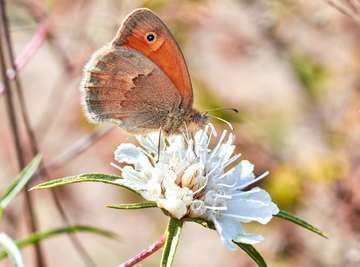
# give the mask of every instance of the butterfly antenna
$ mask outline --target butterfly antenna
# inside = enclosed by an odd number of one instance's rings
[[[233,129],[233,128],[232,124],[224,119],[221,118],[216,116],[210,115],[208,115],[209,117],[217,119],[227,124],[232,131]]]
[[[233,111],[237,113],[239,113],[239,110],[235,108],[229,107],[219,107],[221,108],[218,108],[208,109],[203,112],[206,114],[210,111],[225,110],[229,110]]]
[[[229,110],[233,111],[237,113],[239,113],[239,110],[235,108],[229,107],[221,107],[219,108],[208,109],[203,112],[204,116],[206,116],[214,118],[219,120],[227,124],[232,131],[233,129],[233,127],[231,123],[219,117],[207,114],[211,111],[224,110]]]

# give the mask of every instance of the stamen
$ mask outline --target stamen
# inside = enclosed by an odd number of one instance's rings
[[[210,142],[215,129],[213,125],[210,122],[206,128],[206,131],[204,133],[208,135],[207,144],[206,142],[206,147],[209,147]],[[207,133],[209,129],[210,129],[209,135],[208,133]],[[216,131],[215,132],[216,134]]]
[[[211,129],[210,135],[211,137],[211,133],[212,135],[213,133],[214,137],[217,137],[217,132],[213,124],[211,123],[209,123],[209,125]],[[210,141],[210,138],[209,139]]]
[[[118,165],[116,163],[110,162],[110,166],[111,166],[121,171],[122,173],[123,169],[124,168],[122,168]]]
[[[225,206],[226,207],[218,207],[208,206],[204,206],[208,209],[218,211],[223,211],[229,209]]]
[[[230,146],[232,143],[233,139],[233,135],[231,132],[228,137],[228,141],[226,143],[227,146]]]
[[[129,181],[130,179],[134,181],[132,182],[136,181],[136,182],[141,184],[143,187],[145,183],[146,185],[146,181],[134,173],[135,172],[136,172],[133,168],[131,172],[127,172],[128,178]]]
[[[227,132],[228,131],[224,130],[222,135],[219,140],[216,146],[213,150],[211,154],[212,157],[215,153],[213,152],[217,152],[217,151],[222,144],[223,141],[227,133]]]
[[[152,138],[148,138],[150,142],[153,146],[154,147],[158,148],[159,144],[156,144],[154,143]]]
[[[194,191],[194,195],[202,191],[207,185],[208,180],[208,176],[205,177],[205,182],[203,186],[201,186],[198,190]]]
[[[231,172],[233,172],[235,168],[232,168],[225,173],[219,177],[219,181],[220,180],[227,176],[231,174]],[[226,166],[224,167],[228,166],[228,164],[223,166]],[[221,183],[220,185],[222,185]]]
[[[216,166],[211,170],[210,171],[207,175],[208,176],[209,176],[218,168],[221,163],[222,162],[218,161]]]
[[[259,188],[254,188],[248,191],[239,191],[239,193],[235,193],[231,195],[235,196],[243,196],[250,195],[250,194],[259,192],[262,190]]]
[[[247,221],[252,221],[252,220],[256,221],[260,218],[253,216],[254,217],[246,216],[237,215],[233,214],[223,213],[222,216],[227,217],[235,218],[239,219],[243,219]]]
[[[152,160],[154,160],[154,158],[152,154],[148,151],[146,150],[142,147],[141,146],[141,151]]]
[[[232,195],[217,195],[216,197],[218,198],[227,199],[232,199]]]
[[[241,157],[241,154],[237,154],[230,159],[224,164],[224,168],[225,168]]]
[[[268,171],[264,173],[258,177],[247,183],[242,185],[235,189],[240,190],[241,190],[252,184],[257,182],[258,181],[262,179],[269,174],[269,171]]]

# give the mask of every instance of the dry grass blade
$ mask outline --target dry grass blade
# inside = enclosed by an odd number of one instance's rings
[[[353,7],[356,10],[352,10],[344,5],[334,0],[323,0],[326,2],[331,6],[333,7],[351,19],[358,24],[360,24],[360,17],[359,8],[359,4],[357,1],[357,5]]]

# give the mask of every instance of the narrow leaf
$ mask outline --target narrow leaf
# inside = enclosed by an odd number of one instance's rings
[[[18,175],[15,179],[5,191],[0,196],[0,209],[4,209],[13,199],[24,187],[27,183],[30,180],[37,169],[41,161],[41,156],[37,155]]]
[[[16,241],[16,246],[20,249],[33,244],[52,237],[56,237],[57,235],[66,233],[67,234],[82,232],[84,232],[98,235],[113,239],[119,239],[119,235],[116,234],[110,231],[95,227],[83,225],[72,225],[68,226],[62,227],[46,231],[33,233],[22,239]],[[0,251],[0,259],[2,259],[7,255],[7,251]]]
[[[261,267],[265,267],[267,266],[265,261],[260,254],[252,245],[248,244],[240,243],[233,241],[236,244],[244,251]],[[203,226],[211,229],[216,230],[213,222],[211,221],[206,220],[198,218],[192,218],[194,219],[189,219],[187,220],[195,222]]]
[[[5,249],[4,253],[8,254],[15,267],[24,267],[24,266],[19,248],[17,246],[13,240],[6,234],[4,232],[0,232],[0,243]]]
[[[97,182],[110,184],[115,185],[119,185],[116,181],[123,178],[122,177],[108,174],[92,173],[88,174],[82,174],[74,176],[70,176],[45,182],[34,187],[29,190],[40,189],[44,189],[71,184],[85,182]]]
[[[138,194],[140,194],[139,193],[128,187],[122,185],[117,182],[123,177],[109,174],[94,173],[90,173],[88,174],[82,174],[74,176],[70,176],[45,182],[34,187],[29,190],[40,189],[45,189],[71,184],[85,182],[96,182],[108,184],[115,185],[126,188]]]
[[[132,209],[139,209],[150,208],[157,207],[157,204],[154,202],[144,202],[142,203],[123,204],[112,204],[105,206],[109,208],[119,209],[123,209],[127,210]]]
[[[281,211],[277,214],[275,216],[289,221],[294,223],[319,235],[325,238],[328,238],[325,233],[322,232],[322,231],[315,227],[303,220],[299,218],[292,214],[282,210],[279,210]]]
[[[183,224],[183,220],[179,220],[175,218],[171,217],[168,225],[167,232],[166,241],[161,261],[161,267],[171,267],[174,259],[176,250],[179,240]]]
[[[236,244],[245,252],[256,262],[259,267],[267,267],[267,265],[265,261],[258,251],[251,245],[249,244],[240,243],[232,241]]]

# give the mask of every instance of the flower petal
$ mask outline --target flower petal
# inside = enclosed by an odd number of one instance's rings
[[[139,148],[134,145],[130,143],[125,143],[118,146],[114,153],[115,157],[115,159],[120,163],[134,164],[135,169],[139,170],[151,168],[152,167],[150,162],[148,158]]]
[[[180,219],[185,216],[210,220],[213,222],[222,242],[228,249],[233,250],[238,248],[232,241],[250,244],[257,243],[264,239],[261,235],[246,233],[240,223],[255,221],[266,224],[279,210],[265,190],[256,187],[246,191],[242,191],[266,176],[267,172],[256,178],[254,174],[254,165],[245,159],[229,170],[227,168],[239,159],[240,154],[234,154],[233,136],[224,131],[214,149],[209,149],[210,140],[215,131],[206,126],[205,130],[197,131],[194,139],[180,135],[176,135],[161,138],[161,147],[160,152],[158,146],[159,134],[155,133],[144,136],[136,136],[142,147],[137,147],[131,144],[123,144],[119,146],[115,153],[116,160],[129,164],[121,169],[123,178],[118,182],[140,193],[145,199],[156,202],[158,207],[166,209],[172,216]],[[154,159],[158,153],[161,153],[159,161],[154,163]]]
[[[239,234],[235,239],[234,237],[233,241],[241,243],[252,244],[256,244],[264,240],[263,236],[258,234],[251,233],[249,234]]]
[[[178,219],[181,219],[187,212],[187,208],[183,201],[175,197],[171,197],[173,198],[169,198],[164,202],[163,207],[174,217]]]
[[[159,144],[158,146],[159,140],[159,132],[152,132],[145,136],[141,135],[137,135],[135,136],[138,141],[144,149],[151,153],[153,155],[157,155],[159,151]],[[162,137],[160,141],[161,148],[165,147],[164,146],[164,140]]]
[[[237,249],[237,248],[232,241],[234,241],[249,244],[254,244],[258,243],[264,239],[261,235],[255,234],[250,233],[250,234],[246,233],[240,223],[225,217],[221,216],[217,219],[213,220],[216,229],[220,236],[221,241],[228,249],[233,250]]]
[[[223,219],[223,218],[219,219],[219,220],[214,217],[216,216],[212,216],[211,220],[212,220],[217,231],[220,236],[221,241],[226,248],[230,250],[236,250],[237,248],[232,241],[232,239],[239,235],[243,234],[243,229],[241,225],[241,224],[236,222],[236,225],[234,225],[234,221],[230,220]]]

